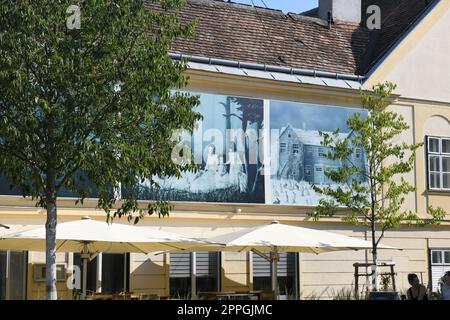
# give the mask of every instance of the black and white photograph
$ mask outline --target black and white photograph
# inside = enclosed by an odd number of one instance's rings
[[[327,169],[337,170],[345,162],[338,160],[333,160],[326,158],[330,149],[322,145],[323,139],[319,131],[330,134],[338,128],[342,129],[338,139],[343,140],[351,134],[347,126],[347,119],[355,113],[367,114],[367,111],[349,108],[278,101],[270,101],[271,154],[271,176],[270,180],[271,192],[270,203],[283,204],[317,205],[323,196],[314,191],[313,185],[325,186],[324,185],[336,186],[326,174]],[[352,163],[365,169],[365,154],[361,148],[354,148]]]
[[[181,134],[180,144],[188,142],[195,163],[199,168],[197,172],[184,172],[180,178],[172,177],[155,177],[154,179],[160,188],[153,187],[144,183],[139,185],[140,199],[168,200],[177,201],[236,202],[264,203],[264,179],[261,160],[263,121],[263,100],[240,97],[208,94],[200,94],[200,104],[196,110],[204,117],[198,123],[193,134]]]

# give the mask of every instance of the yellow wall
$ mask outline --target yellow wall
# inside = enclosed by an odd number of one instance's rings
[[[146,217],[140,224],[158,226],[167,231],[205,238],[269,222],[275,219],[281,222],[332,231],[357,237],[364,238],[365,234],[363,230],[342,223],[339,216],[314,222],[306,214],[312,212],[313,207],[285,205],[190,203],[174,202],[175,207],[169,218]],[[244,79],[228,75],[212,75],[202,72],[192,71],[189,89],[194,91],[247,96],[272,99],[354,107],[360,107],[359,92],[355,90],[313,86],[254,79]],[[404,228],[386,233],[384,244],[407,248],[403,251],[386,251],[381,253],[382,261],[392,261],[396,263],[399,274],[397,278],[401,288],[406,288],[406,273],[411,272],[421,272],[427,282],[427,256],[429,247],[450,247],[450,223],[447,219],[440,227],[421,229]],[[300,281],[302,297],[317,296],[328,298],[344,288],[350,289],[353,282],[353,270],[352,265],[355,261],[364,262],[366,257],[364,252],[343,252],[318,255],[301,254],[300,262]],[[444,103],[431,104],[427,102],[399,98],[391,108],[402,113],[413,126],[411,130],[405,134],[404,140],[418,142],[423,140],[424,134],[437,134],[436,130],[446,133],[448,129],[444,123],[432,119],[432,123],[427,122],[434,116],[440,116],[450,120],[449,105]],[[165,295],[169,295],[169,259],[164,255],[153,255],[131,254],[131,266],[130,287],[132,291]],[[0,222],[13,226],[10,231],[24,230],[37,225],[43,225],[45,220],[45,211],[35,207],[33,201],[19,197],[0,196]],[[221,282],[223,291],[246,290],[252,289],[252,269],[248,253],[224,253],[221,258],[222,266]],[[415,173],[406,177],[417,184],[418,192],[408,197],[408,206],[425,215],[427,205],[440,205],[450,213],[450,197],[446,194],[429,193],[425,191],[425,165],[424,152],[421,148],[418,153]],[[78,219],[85,215],[89,215],[98,220],[104,220],[104,213],[95,208],[96,201],[87,199],[83,206],[75,206],[73,199],[59,199],[59,222]],[[32,281],[32,272],[29,276],[28,298],[42,298],[43,286]],[[30,264],[43,261],[42,255],[30,253]],[[61,287],[60,296],[67,297],[68,292]],[[69,264],[68,256],[61,255],[61,261]],[[0,229],[0,235],[7,231]]]
[[[417,142],[424,142],[424,138],[426,135],[430,135],[450,137],[450,105],[438,105],[425,102],[415,102],[414,106],[415,120],[415,138]],[[450,193],[444,192],[426,191],[426,170],[425,147],[421,147],[417,152],[416,163],[416,184],[417,190],[416,195],[418,206],[418,211],[422,213],[426,211],[426,206],[440,206],[450,213]]]

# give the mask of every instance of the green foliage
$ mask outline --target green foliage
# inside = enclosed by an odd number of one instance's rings
[[[346,139],[340,139],[338,130],[331,134],[320,132],[323,139],[323,145],[330,148],[327,158],[341,161],[343,167],[336,170],[327,170],[325,174],[333,181],[342,187],[328,187],[314,186],[315,190],[326,196],[320,203],[316,210],[312,215],[315,219],[336,214],[338,207],[345,207],[351,209],[342,220],[353,224],[371,228],[373,235],[373,246],[374,252],[386,230],[399,227],[402,222],[413,223],[420,225],[434,224],[445,218],[445,212],[440,208],[428,208],[429,218],[421,218],[417,213],[403,210],[406,195],[415,191],[415,187],[408,183],[402,176],[414,169],[415,151],[424,144],[395,143],[395,138],[409,128],[403,117],[387,109],[391,102],[391,95],[396,85],[389,83],[376,85],[372,91],[361,91],[363,107],[369,112],[366,118],[357,113],[346,121],[351,133]],[[362,148],[367,162],[366,168],[353,164],[353,158],[354,148]],[[375,235],[377,228],[381,232],[376,240]]]
[[[99,199],[98,206],[106,211],[109,220],[116,216],[124,216],[136,222],[146,213],[167,215],[171,206],[166,202],[152,202],[145,211],[138,206],[136,194],[127,191],[127,197],[118,202],[113,192],[119,185],[131,191],[136,182],[148,179],[153,186],[152,176],[178,176],[183,170],[194,169],[189,165],[179,165],[171,161],[171,152],[177,141],[172,141],[172,131],[182,128],[191,131],[200,115],[192,110],[198,105],[198,97],[171,91],[185,86],[188,79],[182,74],[186,67],[184,61],[174,62],[167,54],[175,38],[192,36],[194,25],[181,23],[178,12],[183,4],[183,0],[157,1],[159,10],[144,8],[142,0],[115,0],[107,1],[85,0],[77,1],[81,11],[81,28],[72,30],[66,28],[67,8],[74,2],[69,0],[45,0],[41,1],[20,1],[0,7],[0,173],[6,176],[11,186],[19,187],[24,196],[33,196],[39,206],[46,207],[49,201],[54,201],[62,187],[76,194],[81,201],[90,194],[85,181],[92,183]],[[120,209],[110,215],[110,210],[116,204]]]

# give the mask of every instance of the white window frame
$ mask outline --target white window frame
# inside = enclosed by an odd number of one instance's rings
[[[445,189],[443,185],[444,181],[444,174],[449,174],[450,176],[450,171],[444,171],[443,164],[443,160],[450,157],[450,153],[446,153],[442,152],[442,140],[450,140],[450,137],[445,137],[427,136],[427,145],[426,154],[428,167],[427,178],[427,183],[429,190],[440,191],[450,191],[450,186]],[[433,157],[438,158],[439,171],[431,171],[431,158]],[[433,174],[438,175],[439,179],[439,187],[431,186],[431,175]],[[430,140],[438,140],[438,151],[431,151],[430,148],[431,145]]]
[[[356,148],[355,151],[355,159],[361,159],[362,157],[362,149],[360,148]]]
[[[299,154],[300,149],[300,145],[298,144],[293,144],[292,147],[292,153],[295,154]]]
[[[450,254],[450,249],[432,249],[431,252],[430,261],[431,259],[431,265],[437,265],[441,266],[443,265],[448,266],[446,265],[450,266],[450,260],[449,262],[445,262],[445,252],[449,252]],[[433,253],[435,252],[439,252],[441,256],[441,263],[437,263],[433,262]]]

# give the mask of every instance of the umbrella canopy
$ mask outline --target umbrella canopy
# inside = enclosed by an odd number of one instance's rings
[[[181,250],[185,248],[191,247],[196,244],[204,244],[209,242],[201,240],[188,238],[173,233],[165,232],[153,228],[119,224],[108,224],[105,222],[93,221],[89,217],[85,217],[81,220],[62,223],[58,224],[56,232],[56,245],[57,251],[68,252],[81,252],[81,257],[83,261],[83,273],[82,298],[86,298],[87,276],[87,264],[98,252],[136,252],[147,253],[172,249]],[[45,227],[40,227],[32,230],[5,235],[0,238],[0,249],[4,249],[38,251],[44,251],[46,247],[46,232]]]
[[[88,217],[77,221],[65,222],[58,224],[56,232],[56,242],[57,251],[64,252],[81,252],[85,245],[88,245],[89,252],[138,252],[145,253],[175,249],[181,250],[195,245],[209,243],[206,241],[186,237],[173,233],[166,232],[150,227],[140,227],[115,223],[110,225],[105,222],[91,220]],[[31,230],[4,235],[0,237],[0,249],[39,251],[45,251],[45,227],[39,227]]]
[[[202,245],[189,248],[188,251],[252,251],[267,260],[272,264],[271,270],[272,276],[272,289],[278,297],[277,264],[279,257],[279,252],[294,252],[313,253],[317,254],[327,252],[346,250],[355,250],[372,249],[371,242],[355,238],[323,231],[316,230],[300,227],[281,224],[277,221],[274,221],[270,224],[251,228],[211,238],[208,240],[221,245]],[[378,249],[395,249],[395,248],[382,245],[378,245]],[[263,252],[271,252],[267,255]]]
[[[248,251],[252,250],[267,251],[289,252],[320,253],[344,250],[357,250],[372,249],[372,243],[368,241],[329,232],[288,225],[282,224],[274,220],[271,224],[259,226],[226,234],[208,239],[214,243],[218,243],[221,245],[202,245],[189,248],[188,251]],[[378,249],[396,249],[393,247],[379,245]]]

